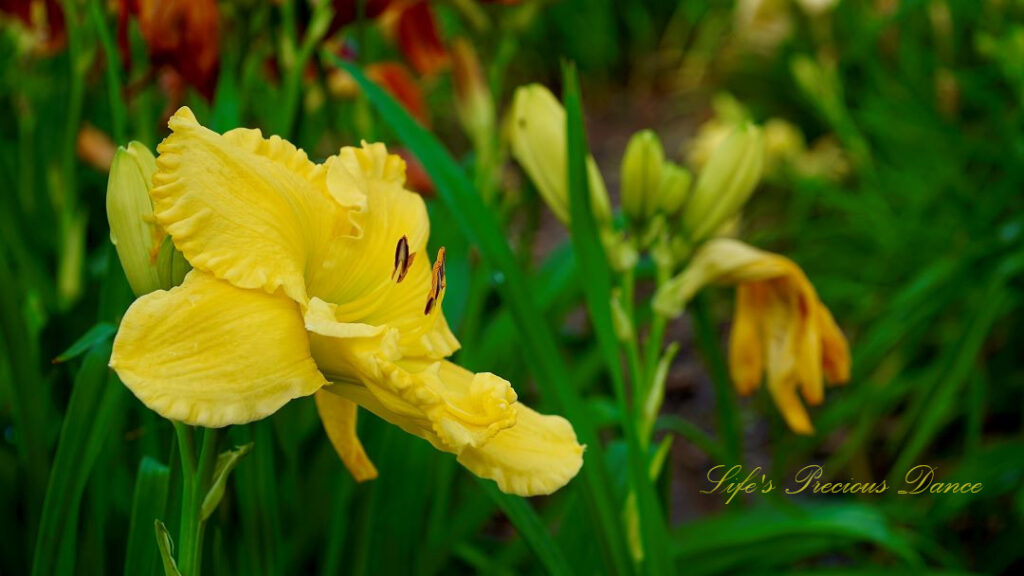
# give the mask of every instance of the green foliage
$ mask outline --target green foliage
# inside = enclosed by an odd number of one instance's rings
[[[508,176],[499,133],[481,145],[458,132],[449,72],[417,80],[432,117],[428,129],[366,76],[366,65],[403,56],[371,21],[330,28],[331,2],[223,3],[217,90],[211,102],[189,88],[177,97],[165,89],[134,17],[121,37],[108,2],[59,2],[67,27],[65,46],[38,53],[13,17],[0,18],[0,376],[0,574],[193,574],[203,565],[207,574],[688,573],[1010,573],[1024,562],[1019,536],[1024,530],[1024,366],[1020,358],[1024,269],[1024,13],[1016,3],[966,1],[840,2],[834,11],[813,16],[786,2],[791,34],[770,50],[748,48],[729,2],[524,2],[517,6],[435,3],[443,40],[467,36],[479,52],[499,111],[520,82],[561,82],[567,119],[571,224],[567,232],[552,226],[536,191]],[[295,401],[266,421],[201,435],[170,425],[133,398],[108,368],[110,340],[132,296],[109,241],[103,201],[107,175],[79,154],[79,133],[85,123],[122,145],[135,138],[153,148],[166,133],[165,114],[183,103],[217,131],[248,125],[289,138],[317,160],[361,139],[380,140],[415,155],[433,183],[431,248],[448,247],[447,315],[462,343],[459,363],[508,377],[525,400],[570,419],[587,450],[581,476],[554,496],[523,501],[465,473],[451,457],[371,416],[360,419],[360,434],[381,478],[357,485],[341,465],[321,430],[311,400]],[[643,304],[662,272],[646,257],[628,274],[608,267],[606,238],[589,209],[584,160],[590,147],[613,191],[623,144],[636,129],[652,128],[665,144],[665,159],[682,162],[677,131],[690,136],[720,90],[736,95],[754,124],[784,118],[805,137],[808,150],[827,142],[847,161],[843,176],[788,166],[770,174],[743,211],[742,236],[752,244],[787,255],[802,267],[852,343],[853,376],[812,411],[817,435],[801,438],[784,429],[764,393],[742,400],[732,390],[722,338],[730,315],[729,292],[712,288],[691,304],[681,325],[666,326]],[[805,464],[823,464],[826,481],[888,480],[886,495],[751,495],[733,500],[698,494],[710,465],[755,462],[780,486]],[[939,479],[982,482],[977,495],[896,495],[906,470],[919,462],[937,466]],[[664,404],[655,419],[645,393],[659,370],[667,375]],[[635,326],[633,343],[615,337],[611,299]],[[358,95],[334,94],[327,88],[340,73],[359,84]],[[673,442],[661,473],[651,478],[650,467],[658,442]],[[580,77],[568,66],[558,81],[562,56],[579,65]],[[663,107],[672,122],[646,121]],[[667,337],[679,353],[662,354]]]

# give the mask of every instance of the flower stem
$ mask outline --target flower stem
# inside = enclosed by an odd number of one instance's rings
[[[176,421],[174,425],[178,437],[182,461],[183,477],[183,485],[180,532],[178,546],[178,568],[184,576],[200,576],[205,521],[202,517],[201,508],[205,493],[209,486],[216,462],[219,433],[217,429],[205,429],[198,461],[196,460],[194,440],[191,429]]]

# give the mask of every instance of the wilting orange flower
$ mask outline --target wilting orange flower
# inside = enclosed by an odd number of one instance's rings
[[[208,100],[212,99],[216,84],[219,66],[219,11],[215,0],[121,0],[118,35],[121,52],[126,63],[130,65],[130,48],[128,42],[128,21],[132,14],[138,18],[141,33],[149,48],[150,59],[154,66],[170,68],[201,93]]]
[[[762,377],[766,375],[768,390],[790,428],[799,434],[812,434],[814,428],[798,394],[811,406],[824,402],[823,380],[833,384],[845,383],[850,377],[850,357],[847,341],[804,273],[794,262],[785,257],[756,249],[737,240],[726,238],[715,238],[702,245],[684,271],[664,285],[656,296],[654,304],[660,313],[673,317],[703,287],[711,283],[737,284],[736,308],[730,337],[729,364],[734,386],[740,394],[750,394],[760,386]]]

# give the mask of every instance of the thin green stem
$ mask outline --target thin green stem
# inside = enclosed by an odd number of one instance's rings
[[[645,344],[644,359],[644,375],[649,389],[653,383],[662,351],[668,319],[652,309],[652,321]],[[669,270],[658,265],[656,275],[656,284],[655,291],[659,290],[664,283],[669,280]]]
[[[634,417],[638,423],[642,420],[642,406],[648,387],[645,383],[643,364],[640,354],[635,314],[635,270],[631,268],[622,273],[622,304],[627,318],[630,323],[632,335],[628,341],[623,343],[626,353],[627,363],[632,385],[632,402],[634,410]],[[648,439],[640,438],[641,444],[646,447]]]
[[[708,310],[708,306],[704,296],[700,295],[691,302],[691,307],[698,344],[713,380],[720,435],[724,444],[726,453],[731,463],[739,463],[742,452],[739,418],[724,356]]]
[[[102,8],[99,0],[90,0],[88,8],[95,27],[107,61],[106,71],[106,78],[108,86],[108,95],[111,111],[113,126],[113,135],[116,143],[123,145],[126,139],[127,111],[121,93],[122,86],[118,53],[115,46]]]
[[[174,427],[178,436],[183,472],[183,485],[180,532],[178,546],[178,567],[184,576],[200,576],[205,521],[202,517],[201,508],[216,465],[219,431],[215,429],[205,429],[198,462],[195,456],[195,448],[192,430],[180,422],[175,422]]]

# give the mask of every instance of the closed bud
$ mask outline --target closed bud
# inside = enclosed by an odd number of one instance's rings
[[[650,130],[644,130],[633,135],[628,144],[623,157],[620,174],[621,180],[621,197],[622,209],[633,225],[641,228],[653,215],[657,206],[657,197],[660,191],[662,168],[665,162],[662,145],[656,134]]]
[[[548,89],[538,84],[533,84],[517,89],[514,97],[509,128],[512,154],[528,175],[554,214],[564,223],[569,222],[569,209],[566,148],[567,144],[565,109]],[[611,222],[611,208],[604,182],[592,157],[588,156],[587,167],[592,209],[596,220],[603,228]]]
[[[737,128],[717,147],[699,176],[691,197],[683,210],[683,227],[690,241],[696,244],[711,236],[728,220],[734,216],[749,198],[761,177],[764,160],[764,148],[760,132],[753,124]]]
[[[613,328],[618,339],[622,342],[628,342],[634,339],[635,335],[632,321],[629,316],[621,299],[621,295],[616,291],[612,296],[610,302],[610,307],[612,312]]]
[[[662,166],[656,210],[668,216],[675,215],[686,202],[692,181],[692,173],[683,167],[671,162],[666,162]]]
[[[181,282],[188,269],[188,264],[166,236],[154,221],[152,202],[149,195],[156,166],[154,155],[141,143],[132,141],[127,148],[119,147],[112,161],[108,182],[106,204],[111,239],[132,290],[137,297],[162,288],[169,288]]]
[[[809,56],[801,55],[794,57],[790,63],[791,72],[797,85],[804,94],[819,110],[826,120],[834,124],[839,122],[844,113],[840,86],[834,67],[828,66]]]

